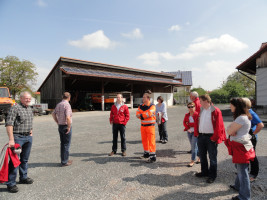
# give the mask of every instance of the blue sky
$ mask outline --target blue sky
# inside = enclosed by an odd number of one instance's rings
[[[16,56],[21,59],[29,60],[36,65],[39,76],[36,88],[38,88],[52,68],[60,56],[148,70],[159,71],[191,70],[193,74],[193,87],[200,86],[207,90],[212,90],[220,87],[222,83],[236,69],[234,68],[258,50],[262,42],[267,42],[267,30],[266,26],[267,12],[267,0],[219,0],[189,0],[185,1],[177,0],[89,0],[29,0],[25,1],[17,0],[0,0],[0,59],[10,55]]]

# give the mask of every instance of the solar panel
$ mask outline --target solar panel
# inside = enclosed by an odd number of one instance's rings
[[[155,82],[161,82],[170,83],[181,84],[181,82],[176,80],[168,79],[153,77],[144,76],[131,74],[121,73],[115,72],[111,72],[99,70],[87,69],[74,67],[70,67],[62,66],[61,69],[63,69],[66,73],[77,74],[90,75],[88,76],[100,77],[98,76],[105,77],[113,78],[128,79],[138,80],[142,81],[143,80]]]

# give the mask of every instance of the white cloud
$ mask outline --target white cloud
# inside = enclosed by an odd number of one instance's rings
[[[239,63],[233,62],[229,62],[221,60],[214,60],[212,61],[206,62],[203,67],[196,67],[192,69],[194,78],[193,81],[194,87],[196,87],[200,86],[205,89],[208,90],[212,90],[218,88],[219,88],[229,75],[236,71],[235,67]],[[202,81],[205,80],[207,81]]]
[[[47,5],[47,3],[43,0],[37,0],[36,3],[39,7],[46,7]]]
[[[171,60],[189,60],[195,57],[200,56],[212,56],[221,53],[234,53],[242,50],[247,48],[248,46],[244,43],[241,42],[237,39],[227,34],[224,34],[217,38],[211,38],[211,39],[204,37],[199,37],[194,40],[193,41],[186,49],[183,53],[180,53],[175,55],[169,52],[160,52],[146,53],[138,57],[139,59],[143,59],[145,64],[146,63],[154,63],[157,65],[161,64],[160,59]],[[153,55],[157,55],[156,57]],[[150,61],[153,60],[153,62]],[[142,56],[145,55],[147,56]]]
[[[198,38],[194,40],[193,44],[190,44],[188,48],[187,49],[188,52],[190,52],[198,54],[203,54],[208,53],[208,54],[212,53],[225,52],[237,52],[241,50],[246,49],[248,46],[244,43],[241,42],[237,39],[233,37],[228,34],[223,34],[225,35],[222,35],[218,38],[204,39],[203,41],[203,38]]]
[[[135,29],[129,33],[121,33],[122,36],[130,39],[142,39],[143,37],[143,35],[140,29],[138,28]]]
[[[116,46],[116,43],[111,41],[104,33],[102,30],[99,30],[91,34],[84,35],[82,38],[83,39],[68,41],[69,45],[84,49],[90,50],[95,48],[102,49],[107,49]]]
[[[160,62],[159,60],[160,54],[156,52],[152,52],[150,53],[146,53],[142,55],[138,56],[138,59],[140,59],[144,60],[144,64],[150,66],[159,66]]]
[[[178,25],[174,25],[172,26],[167,30],[172,31],[177,31],[181,30],[181,27]]]

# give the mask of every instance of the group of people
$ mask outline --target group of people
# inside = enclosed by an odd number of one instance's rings
[[[6,183],[8,191],[12,193],[18,192],[19,190],[16,184],[17,171],[19,168],[19,184],[31,184],[35,181],[32,178],[28,177],[28,162],[31,150],[32,145],[33,127],[33,113],[30,104],[32,98],[30,92],[22,92],[20,95],[20,102],[12,107],[11,108],[7,116],[5,125],[9,140],[8,144],[5,147],[1,153],[0,157],[2,162],[0,162],[1,166],[0,169],[0,183]],[[72,132],[72,111],[71,107],[69,103],[71,96],[69,92],[64,92],[62,101],[56,106],[52,114],[55,121],[58,125],[58,129],[60,138],[60,145],[61,165],[62,167],[71,165],[72,161],[69,158],[69,152],[71,140]]]
[[[217,146],[224,141],[228,149],[230,155],[232,155],[237,171],[237,177],[234,185],[229,186],[240,193],[232,199],[250,199],[250,182],[255,180],[259,171],[259,164],[255,152],[257,141],[257,134],[264,126],[257,114],[251,108],[251,101],[247,98],[233,98],[230,102],[230,107],[233,114],[234,121],[225,129],[222,114],[219,108],[215,107],[212,103],[210,96],[207,94],[199,96],[197,92],[190,92],[191,103],[186,104],[189,112],[185,115],[183,123],[188,136],[191,148],[191,161],[187,167],[191,167],[196,163],[201,163],[201,171],[195,174],[196,177],[207,177],[207,183],[213,183],[217,176]],[[32,142],[32,130],[33,114],[29,105],[31,100],[31,95],[27,92],[20,93],[20,103],[12,107],[6,119],[6,128],[9,139],[7,146],[11,148],[18,147],[22,150],[16,163],[20,163],[18,168],[14,164],[14,160],[10,161],[8,167],[8,179],[6,183],[8,191],[13,193],[18,192],[18,188],[16,184],[17,169],[19,169],[20,183],[25,184],[31,184],[35,181],[27,176],[27,165],[31,150]],[[158,104],[154,105],[151,101],[151,91],[149,90],[143,94],[143,103],[138,108],[136,112],[136,116],[141,122],[141,136],[144,152],[141,158],[150,163],[156,162],[156,141],[155,126],[158,125],[160,142],[164,144],[168,143],[168,137],[166,125],[168,119],[166,106],[162,97],[160,95],[157,99]],[[52,114],[54,120],[58,125],[58,130],[60,138],[60,144],[61,166],[70,166],[73,161],[68,159],[72,133],[72,110],[69,102],[71,98],[70,93],[64,92],[62,101],[58,103]],[[126,142],[125,135],[126,125],[130,118],[128,107],[123,102],[123,98],[122,94],[117,94],[117,101],[111,108],[109,121],[112,125],[113,141],[112,150],[109,156],[112,156],[117,153],[118,134],[120,131],[122,156],[126,156]],[[248,170],[249,163],[251,163],[250,172],[250,176]],[[17,154],[15,150],[9,153]],[[207,156],[209,154],[209,164]]]
[[[201,163],[201,172],[194,174],[198,177],[208,177],[207,183],[213,183],[217,176],[217,146],[224,141],[228,149],[229,155],[232,155],[232,162],[234,163],[237,170],[237,176],[234,185],[230,185],[231,188],[239,192],[239,195],[231,198],[235,200],[245,200],[250,199],[251,195],[250,188],[250,182],[255,181],[259,171],[259,163],[255,153],[257,141],[257,135],[264,126],[264,125],[258,116],[251,108],[251,101],[247,98],[232,98],[230,101],[230,107],[233,114],[234,121],[226,128],[226,132],[225,131],[222,114],[220,110],[212,104],[211,99],[208,94],[198,97],[198,92],[191,92],[190,95],[191,102],[187,104],[189,112],[185,115],[183,123],[185,128],[184,131],[187,131],[188,136],[191,147],[191,161],[188,165],[188,167],[192,167],[196,163]],[[207,152],[208,153],[210,162],[208,166]],[[250,174],[249,171],[249,162],[250,164]],[[199,157],[196,161],[197,156]]]

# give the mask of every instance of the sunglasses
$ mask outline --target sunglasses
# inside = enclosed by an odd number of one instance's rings
[[[188,108],[194,108],[194,106],[188,106]]]

